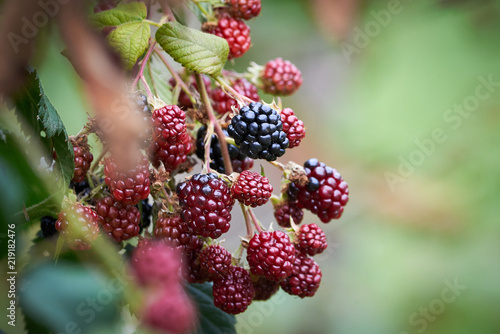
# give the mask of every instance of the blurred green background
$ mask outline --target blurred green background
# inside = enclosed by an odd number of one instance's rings
[[[279,56],[294,62],[303,73],[304,83],[296,95],[283,100],[285,106],[292,107],[307,126],[307,136],[300,148],[289,151],[282,161],[293,160],[300,163],[314,156],[339,170],[350,186],[350,201],[341,220],[323,225],[330,244],[328,252],[316,258],[323,271],[323,283],[315,297],[303,300],[280,293],[267,303],[257,302],[237,318],[239,333],[440,334],[500,334],[500,175],[499,132],[500,80],[500,5],[495,1],[376,1],[364,2],[333,0],[263,0],[262,16],[251,22],[253,46],[245,56],[236,60],[234,66],[243,71],[252,60],[260,64]],[[78,132],[85,120],[87,110],[76,75],[54,46],[49,51],[39,70],[46,92],[59,112],[71,134]],[[259,214],[265,224],[273,219],[269,206]],[[305,223],[319,223],[313,215],[306,215]],[[277,184],[279,175],[269,171]],[[233,234],[245,233],[232,229]]]

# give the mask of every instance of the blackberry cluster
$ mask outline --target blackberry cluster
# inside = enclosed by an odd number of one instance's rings
[[[305,254],[312,256],[323,252],[328,246],[325,233],[323,231],[318,225],[314,224],[302,225],[297,233],[295,246],[298,251]]]
[[[253,160],[242,153],[238,147],[228,143],[228,150],[234,172],[241,172],[249,169],[253,167]],[[222,174],[226,174],[223,156],[217,136],[214,134],[211,139],[210,150],[210,167],[214,170]],[[206,126],[201,126],[197,133],[196,146],[196,154],[203,162],[205,158],[205,150],[204,141],[207,129]],[[223,129],[224,134],[228,135],[227,130]]]
[[[211,245],[202,250],[199,256],[199,261],[201,269],[208,273],[208,276],[217,278],[228,274],[231,264],[232,256],[226,249],[219,245]]]
[[[244,268],[231,266],[227,274],[220,278],[214,281],[213,288],[214,304],[227,313],[234,314],[238,314],[244,312],[251,303],[255,295],[255,292],[250,275]]]
[[[107,234],[117,242],[129,239],[139,234],[141,214],[136,206],[124,204],[115,200],[112,196],[108,196],[99,201],[96,206],[96,210],[100,223]]]
[[[241,108],[239,114],[232,118],[231,123],[228,128],[228,134],[234,139],[236,144],[240,146],[240,151],[254,159],[258,158],[273,161],[284,154],[289,145],[289,141],[285,132],[282,131],[283,127],[280,115],[273,109],[267,106],[257,102]]]
[[[230,189],[223,180],[219,179],[217,175],[213,173],[207,174],[196,174],[189,180],[179,184],[177,187],[177,192],[182,210],[181,211],[181,217],[187,222],[193,230],[195,234],[205,237],[209,237],[216,239],[229,230],[231,217],[231,210],[234,204],[234,200],[230,195]]]

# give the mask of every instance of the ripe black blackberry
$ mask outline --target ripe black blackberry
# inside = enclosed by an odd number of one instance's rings
[[[81,182],[77,182],[71,181],[69,187],[74,190],[78,198],[88,195],[90,192],[91,191],[89,182],[86,180],[85,180]]]
[[[56,218],[49,216],[45,216],[41,218],[40,223],[40,227],[44,238],[48,238],[58,233],[58,232],[55,227],[55,224],[57,220]]]
[[[149,204],[148,199],[146,199],[141,201],[141,216],[140,229],[139,234],[142,233],[143,229],[147,229],[150,226],[151,222],[151,217],[152,211],[153,209],[151,204]],[[139,205],[137,205],[138,210],[139,209]]]
[[[240,173],[253,167],[253,160],[244,154],[234,145],[228,144],[229,155],[232,163],[233,171]],[[211,160],[210,167],[220,173],[225,174],[224,162],[222,153],[217,136],[214,134],[211,139],[210,152],[210,158]],[[204,137],[205,138],[207,129],[206,126],[202,126],[197,132],[196,147],[196,154],[203,162],[205,157]],[[224,134],[228,136],[227,130],[223,129]]]
[[[348,201],[349,191],[347,184],[336,170],[315,159],[309,159],[304,165],[305,171],[308,178],[308,183],[304,186],[298,186],[291,182],[288,191],[288,197],[292,199],[297,199],[298,205],[310,211],[318,216],[322,222],[327,223],[331,220],[340,218],[343,212],[344,208]]]
[[[285,132],[283,132],[283,126],[280,115],[273,109],[268,106],[255,102],[241,108],[238,115],[232,118],[231,123],[228,128],[228,134],[234,139],[236,144],[240,146],[240,151],[254,159],[258,158],[273,161],[284,154],[289,145],[289,141]]]
[[[214,305],[229,314],[238,314],[244,312],[251,303],[254,297],[255,292],[250,275],[244,268],[232,266],[227,274],[220,278],[214,281],[213,287]]]
[[[217,175],[213,173],[207,174],[195,174],[190,180],[180,183],[177,187],[177,192],[182,210],[181,217],[187,222],[193,230],[195,234],[216,239],[229,230],[231,217],[231,210],[234,204],[234,200],[230,195],[230,189],[223,180],[219,179]]]

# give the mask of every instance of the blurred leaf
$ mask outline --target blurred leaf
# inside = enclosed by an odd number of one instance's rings
[[[107,26],[118,26],[125,23],[137,21],[141,21],[147,17],[147,9],[144,3],[140,2],[132,2],[130,3],[120,4],[116,7],[112,9],[104,11],[91,15],[90,19],[97,27],[101,29]]]
[[[169,82],[171,76],[169,71],[165,71],[164,68],[156,58],[152,57],[145,67],[144,76],[153,94],[159,97],[163,101],[167,104],[172,104],[172,95],[171,88]]]
[[[30,140],[36,140],[41,142],[43,146],[47,148],[46,156],[51,157],[53,149],[57,156],[56,163],[67,185],[73,176],[74,170],[74,156],[72,146],[68,139],[67,133],[63,123],[57,112],[44,92],[36,70],[33,69],[29,71],[27,80],[23,89],[14,96],[14,101],[18,114],[22,116],[21,125],[26,136],[36,136]]]
[[[220,76],[223,68],[227,60],[229,49],[228,43],[224,39],[212,34],[204,33],[198,30],[192,29],[175,22],[170,22],[163,25],[156,33],[156,38],[161,47],[175,60],[188,69],[196,72],[216,77]]]
[[[226,313],[221,310],[214,305],[212,291],[212,286],[209,282],[204,284],[192,284],[188,285],[188,292],[196,303],[199,311],[199,327],[196,332],[199,334],[227,334],[236,333],[235,326],[236,320],[234,316]]]
[[[131,69],[137,61],[137,59],[147,50],[150,34],[150,27],[148,23],[140,21],[141,22],[130,22],[119,25],[118,27],[109,34],[107,38],[110,44],[120,55],[124,62],[124,64],[127,69]]]
[[[112,326],[119,323],[117,308],[117,301],[121,298],[115,290],[116,286],[105,280],[99,274],[84,267],[59,261],[57,265],[49,263],[39,266],[27,272],[21,280],[19,296],[21,305],[25,313],[38,323],[47,327],[56,332],[76,332],[80,330],[85,333],[93,332],[97,328]]]

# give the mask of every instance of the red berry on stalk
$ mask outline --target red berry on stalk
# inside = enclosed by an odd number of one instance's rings
[[[189,253],[184,256],[183,261],[185,265],[183,277],[190,283],[204,283],[210,280],[210,277],[207,271],[203,270],[200,264],[199,257],[200,253],[200,249],[195,249]]]
[[[228,43],[229,47],[229,54],[228,59],[236,58],[240,57],[247,52],[251,45],[250,28],[241,20],[237,19],[223,13],[219,18],[217,25],[205,24],[202,26],[203,31],[210,33],[225,39]]]
[[[180,284],[182,271],[181,268],[181,259],[179,253],[174,249],[162,242],[142,239],[134,251],[131,261],[132,270],[139,284],[143,286],[166,287]]]
[[[301,73],[294,64],[287,60],[283,60],[282,58],[276,58],[276,59],[269,61],[265,66],[260,75],[261,80],[263,85],[262,88],[264,92],[274,95],[292,95],[302,84],[302,78]]]
[[[234,106],[238,107],[238,102],[225,93],[222,88],[216,88],[211,92],[211,96],[213,103],[213,107],[215,111],[221,114],[229,113],[233,111],[231,107]],[[233,83],[232,88],[240,94],[256,102],[260,100],[258,93],[257,87],[249,82],[245,79],[238,79]]]
[[[177,138],[181,135],[186,132],[186,123],[185,125],[186,116],[184,112],[178,106],[174,105],[167,105],[153,111],[152,118],[154,126],[154,133],[155,137],[167,142],[177,142]]]
[[[59,213],[58,218],[55,224],[55,228],[62,235],[69,247],[74,250],[86,250],[91,248],[91,243],[96,240],[99,234],[98,216],[90,207],[77,203],[70,208]]]
[[[304,123],[296,117],[293,110],[289,108],[286,108],[281,111],[281,118],[283,125],[283,130],[286,134],[289,141],[289,148],[297,147],[305,136],[305,130]]]
[[[317,263],[313,259],[302,253],[297,253],[293,267],[293,271],[291,275],[280,283],[283,290],[289,294],[298,296],[302,298],[314,296],[319,287],[321,281],[322,273]]]
[[[181,216],[189,225],[193,230],[195,234],[216,239],[229,230],[231,217],[231,210],[234,204],[234,200],[230,195],[230,189],[223,180],[219,179],[217,175],[213,173],[207,174],[195,174],[190,180],[180,183],[177,187],[177,192],[182,210]]]
[[[336,170],[320,162],[316,159],[309,159],[304,165],[305,171],[308,178],[308,183],[304,186],[300,187],[291,182],[288,192],[290,198],[297,198],[299,206],[309,210],[318,216],[322,222],[327,223],[331,220],[340,218],[343,212],[344,208],[348,201],[349,190],[347,184]]]
[[[116,163],[113,158],[106,158],[104,171],[105,181],[109,188],[111,193],[115,200],[122,202],[125,204],[135,205],[140,201],[145,199],[149,196],[150,192],[149,165],[146,157],[142,155],[136,167],[127,171],[123,171]]]
[[[328,246],[325,233],[323,231],[318,225],[314,224],[309,224],[307,225],[302,225],[297,233],[297,238],[295,247],[302,253],[312,256],[322,253]]]
[[[257,207],[264,204],[268,201],[272,194],[273,188],[268,179],[260,174],[250,171],[243,171],[231,188],[231,196],[247,206]]]
[[[150,145],[148,154],[154,167],[159,167],[161,162],[163,163],[167,172],[172,172],[183,163],[186,161],[189,154],[193,153],[194,149],[194,140],[189,133],[185,132],[173,141],[167,141],[160,139],[153,140]]]
[[[255,296],[254,300],[257,301],[264,301],[269,299],[278,291],[280,286],[278,282],[269,280],[263,277],[258,277],[257,279],[253,281],[253,285],[255,289]]]
[[[170,287],[166,287],[157,293],[152,293],[147,296],[142,321],[147,326],[162,333],[177,334],[191,333],[197,323],[197,312],[192,302],[179,283]]]
[[[72,181],[77,183],[79,182],[83,182],[86,178],[87,173],[91,166],[93,160],[93,156],[91,152],[90,153],[90,148],[87,142],[87,136],[74,139],[72,139],[71,142],[73,146],[74,158],[74,175]]]
[[[209,276],[216,278],[227,274],[231,266],[231,261],[232,257],[230,253],[223,247],[219,245],[212,245],[202,250],[199,256],[199,261],[201,268],[209,274]]]
[[[96,211],[99,219],[99,223],[103,226],[104,231],[117,242],[129,239],[139,234],[141,216],[140,212],[135,206],[124,204],[115,200],[113,197],[109,196],[102,199],[96,205]]]
[[[228,11],[231,16],[242,19],[247,20],[256,17],[260,14],[261,8],[261,0],[227,0],[225,1],[228,6]]]
[[[250,239],[247,251],[247,258],[252,274],[265,277],[270,280],[277,281],[281,281],[290,275],[292,271],[292,267],[295,259],[295,249],[287,234],[281,231],[268,232],[267,230],[255,235]]]
[[[186,254],[192,252],[190,251],[201,249],[203,245],[203,240],[197,236],[189,226],[190,225],[179,216],[159,216],[155,226],[154,235],[159,238],[168,242],[172,246],[182,250]]]
[[[250,275],[246,270],[240,267],[232,266],[227,274],[218,279],[215,280],[213,286],[214,305],[227,313],[232,314],[238,314],[244,312],[252,302],[255,292]]]
[[[296,202],[286,200],[274,206],[274,215],[278,224],[282,227],[287,228],[291,228],[290,218],[294,219],[293,220],[294,224],[298,225],[302,222],[304,215],[303,211]]]

